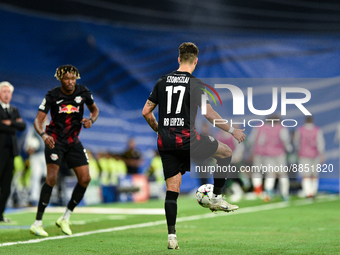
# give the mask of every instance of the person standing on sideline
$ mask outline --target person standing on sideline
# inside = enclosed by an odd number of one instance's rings
[[[287,165],[286,159],[287,153],[291,153],[293,150],[293,146],[292,146],[288,128],[281,125],[279,116],[274,115],[269,119],[272,119],[272,123],[265,123],[263,126],[263,149],[262,153],[263,157],[263,163],[267,168],[264,186],[265,190],[264,201],[267,202],[271,200],[274,194],[274,190],[276,178],[279,178],[279,182],[280,190],[282,197],[284,201],[289,201],[289,186],[290,188],[288,172],[282,171],[276,171],[272,169],[281,169]]]
[[[31,186],[29,198],[29,206],[37,206],[38,204],[40,194],[40,190],[42,182],[46,177],[47,170],[46,169],[45,155],[44,154],[45,145],[43,140],[35,130],[33,125],[28,130],[25,140],[24,148],[29,158],[30,173]],[[48,119],[46,114],[46,117],[43,122],[44,129],[48,123]]]
[[[217,164],[221,166],[227,166],[230,164],[232,152],[228,146],[218,141],[211,136],[198,134],[195,127],[195,123],[198,106],[202,107],[202,100],[206,100],[206,117],[208,121],[212,123],[215,119],[221,119],[221,116],[213,110],[203,90],[205,86],[202,82],[198,81],[192,74],[197,64],[198,47],[193,43],[189,42],[185,42],[180,45],[178,62],[179,66],[178,70],[163,76],[156,83],[143,109],[143,116],[154,131],[158,133],[158,149],[162,160],[164,176],[166,183],[165,212],[168,229],[168,249],[179,249],[175,227],[177,215],[177,200],[180,190],[182,176],[186,171],[190,171],[190,157],[197,159],[203,160],[210,157],[217,159]],[[222,189],[225,182],[225,178],[216,178],[214,175],[214,184],[213,197],[209,207],[213,211],[221,210],[227,212],[237,210],[238,206],[229,204],[222,199]],[[244,141],[245,137],[243,130],[235,129],[228,124],[220,124],[216,126],[231,134],[240,142]],[[157,121],[153,112],[157,105],[159,106],[159,124]]]
[[[252,183],[255,195],[259,198],[262,196],[263,189],[262,180],[263,177],[261,171],[262,171],[262,167],[264,164],[263,159],[263,155],[265,148],[265,141],[266,135],[264,131],[266,127],[264,126],[260,126],[262,127],[253,127],[248,140],[251,146],[251,157],[252,165],[257,167],[257,171],[251,173],[252,179]]]
[[[82,199],[89,183],[91,179],[89,172],[87,153],[79,139],[79,134],[82,127],[86,128],[90,128],[97,119],[99,114],[99,110],[94,101],[91,92],[84,86],[76,84],[76,80],[80,79],[80,75],[76,67],[69,65],[62,65],[56,69],[55,77],[60,81],[61,86],[53,88],[47,93],[40,106],[34,122],[34,126],[37,132],[43,139],[45,143],[45,158],[47,166],[47,171],[46,182],[42,185],[35,222],[31,225],[30,232],[35,235],[40,236],[48,236],[48,233],[43,229],[42,218],[50,199],[53,187],[57,181],[57,175],[62,161],[65,160],[69,168],[73,168],[79,181],[73,191],[72,195],[65,212],[55,223],[62,231],[65,235],[73,235],[69,227],[69,219],[71,214],[76,206]],[[51,116],[51,121],[44,131],[43,125],[43,121],[50,110]],[[88,107],[90,114],[89,118],[83,118],[84,108],[84,103]]]
[[[138,174],[139,172],[139,168],[141,164],[141,156],[139,152],[136,147],[135,141],[133,138],[129,138],[128,142],[128,146],[127,150],[123,153],[122,157],[126,163],[126,164],[128,171],[127,173],[130,174]]]
[[[4,212],[7,201],[10,195],[11,185],[12,180],[13,176],[14,164],[14,157],[18,155],[18,147],[17,143],[16,132],[25,130],[26,125],[20,116],[18,109],[10,104],[14,88],[9,82],[5,81],[0,83],[0,222],[7,223],[11,221],[3,216]]]
[[[325,158],[324,154],[325,150],[325,141],[323,133],[321,129],[314,124],[313,116],[307,116],[305,120],[305,124],[297,129],[294,138],[294,144],[296,149],[298,153],[299,162],[302,166],[305,171],[300,172],[302,179],[302,187],[303,195],[306,197],[312,198],[316,196],[318,189],[319,184],[317,166],[321,164],[325,163]]]

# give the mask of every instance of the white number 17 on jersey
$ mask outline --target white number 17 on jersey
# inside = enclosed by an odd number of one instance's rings
[[[172,93],[176,93],[175,94],[179,91],[180,91],[179,99],[178,100],[176,110],[176,114],[180,113],[181,111],[184,95],[186,88],[187,87],[181,86],[175,86],[177,87],[172,86],[168,86],[166,87],[167,95],[167,114],[171,113],[172,95]]]

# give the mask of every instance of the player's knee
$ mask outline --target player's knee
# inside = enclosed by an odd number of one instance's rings
[[[54,187],[57,182],[58,176],[59,166],[55,164],[47,164],[47,171],[46,182],[49,186]]]
[[[232,150],[230,149],[226,151],[225,155],[226,159],[227,157],[231,157],[232,155]]]
[[[232,151],[228,146],[224,146],[223,150],[221,154],[221,158],[227,158],[232,156]]]
[[[79,181],[78,181],[81,186],[86,187],[87,187],[91,180],[91,178],[88,174],[88,176],[82,176]]]
[[[46,184],[47,184],[52,187],[54,187],[57,181],[57,175],[48,175],[46,178]]]
[[[176,186],[169,186],[167,189],[167,191],[170,191],[179,193],[180,192],[180,188]]]
[[[179,194],[180,188],[180,184],[174,183],[169,184],[168,182],[167,187],[167,191],[168,191],[178,192]]]
[[[219,144],[218,148],[216,152],[213,156],[213,157],[217,159],[220,158],[220,159],[227,158],[232,156],[232,149],[231,151],[230,147],[223,143],[219,142]]]

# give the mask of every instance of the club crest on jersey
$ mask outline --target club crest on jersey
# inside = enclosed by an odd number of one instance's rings
[[[211,136],[208,136],[211,141],[214,142],[215,140],[215,138]]]
[[[65,113],[69,114],[77,112],[79,112],[79,108],[81,107],[77,106],[79,107],[76,107],[72,105],[66,105],[68,106],[63,106],[59,107],[59,112],[57,113]]]
[[[53,161],[55,161],[59,158],[57,154],[52,153],[50,156]]]
[[[80,103],[82,101],[82,97],[80,96],[76,96],[78,97],[75,97],[74,101],[77,103]]]

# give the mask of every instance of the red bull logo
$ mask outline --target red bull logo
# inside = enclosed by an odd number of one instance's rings
[[[66,105],[68,106],[63,106],[59,107],[59,112],[57,113],[65,113],[69,114],[77,112],[79,112],[79,107],[80,106],[76,107],[72,105]]]

